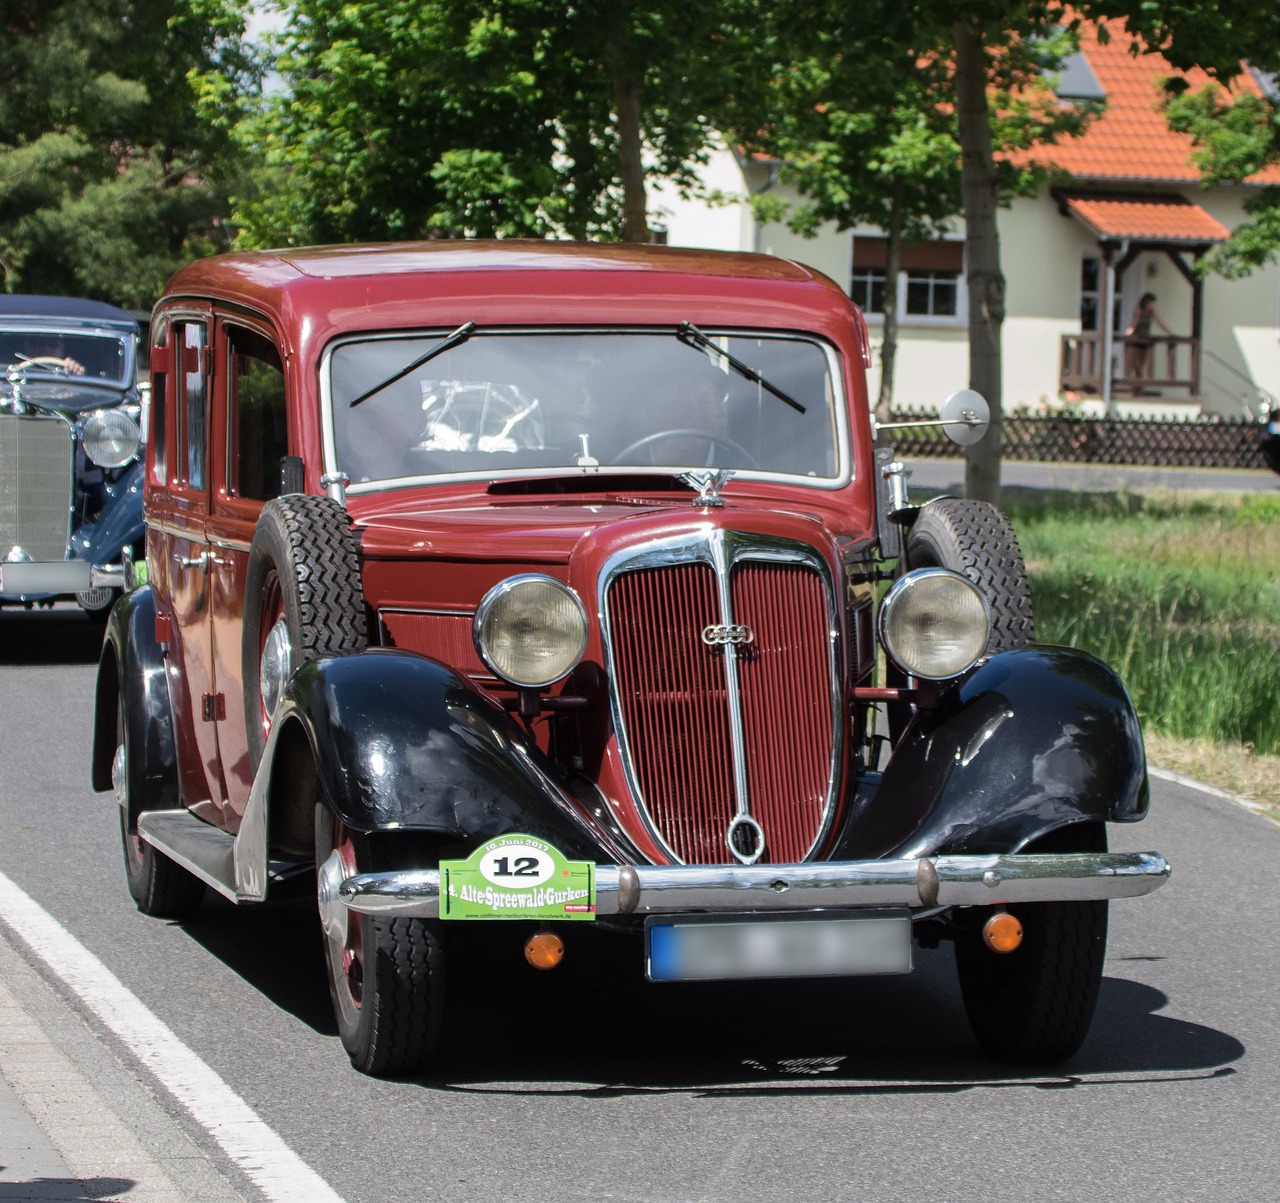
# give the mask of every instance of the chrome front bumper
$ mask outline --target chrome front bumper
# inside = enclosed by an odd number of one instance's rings
[[[601,915],[659,915],[689,913],[775,913],[821,909],[893,906],[932,908],[1028,902],[1125,898],[1146,895],[1166,883],[1171,868],[1158,852],[938,856],[933,858],[809,863],[778,866],[596,866],[596,914]],[[439,915],[440,873],[435,869],[363,874],[343,878],[339,860],[332,858],[320,871],[321,910],[336,920],[338,907],[369,915],[433,918]]]

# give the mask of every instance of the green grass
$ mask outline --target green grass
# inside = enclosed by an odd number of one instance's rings
[[[1071,644],[1094,652],[1117,669],[1131,692],[1145,728],[1173,737],[1242,745],[1262,753],[1280,753],[1280,497],[1269,495],[1234,496],[1161,492],[1138,494],[1035,494],[1006,489],[1003,504],[1015,526],[1030,574],[1038,642]]]

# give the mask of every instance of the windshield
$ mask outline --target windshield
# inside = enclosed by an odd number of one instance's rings
[[[28,327],[21,329],[2,329],[0,335],[0,376],[12,365],[23,366],[29,376],[81,377],[86,380],[124,384],[129,364],[125,337],[115,335]]]
[[[713,468],[834,482],[841,472],[838,368],[834,352],[817,340],[790,335],[704,330],[707,346],[692,345],[673,329],[660,332],[475,332],[405,374],[398,374],[441,341],[441,334],[348,341],[331,349],[325,374],[331,461],[356,485],[424,476],[526,474],[531,470],[590,471],[617,469],[677,472]],[[780,391],[803,407],[803,412],[777,395]]]

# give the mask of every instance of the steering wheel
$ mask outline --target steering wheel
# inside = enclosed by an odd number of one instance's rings
[[[57,356],[42,356],[28,357],[18,353],[17,357],[24,366],[44,367],[64,375],[70,375],[65,359]]]
[[[636,440],[627,446],[614,457],[615,462],[621,464],[627,463],[629,457],[664,440],[675,438],[696,438],[708,444],[708,450],[719,447],[741,461],[741,465],[750,468],[759,468],[759,462],[744,446],[734,440],[705,430],[693,428],[672,428],[653,433]],[[650,463],[656,463],[651,454]]]

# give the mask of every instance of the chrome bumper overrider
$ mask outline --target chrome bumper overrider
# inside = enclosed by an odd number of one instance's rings
[[[596,914],[603,915],[776,912],[869,906],[939,907],[1136,897],[1153,892],[1169,878],[1170,866],[1158,852],[1053,854],[949,855],[920,859],[854,861],[765,866],[596,866]],[[439,869],[362,874],[342,879],[338,872],[321,873],[322,909],[341,904],[361,914],[432,918],[439,916]]]

